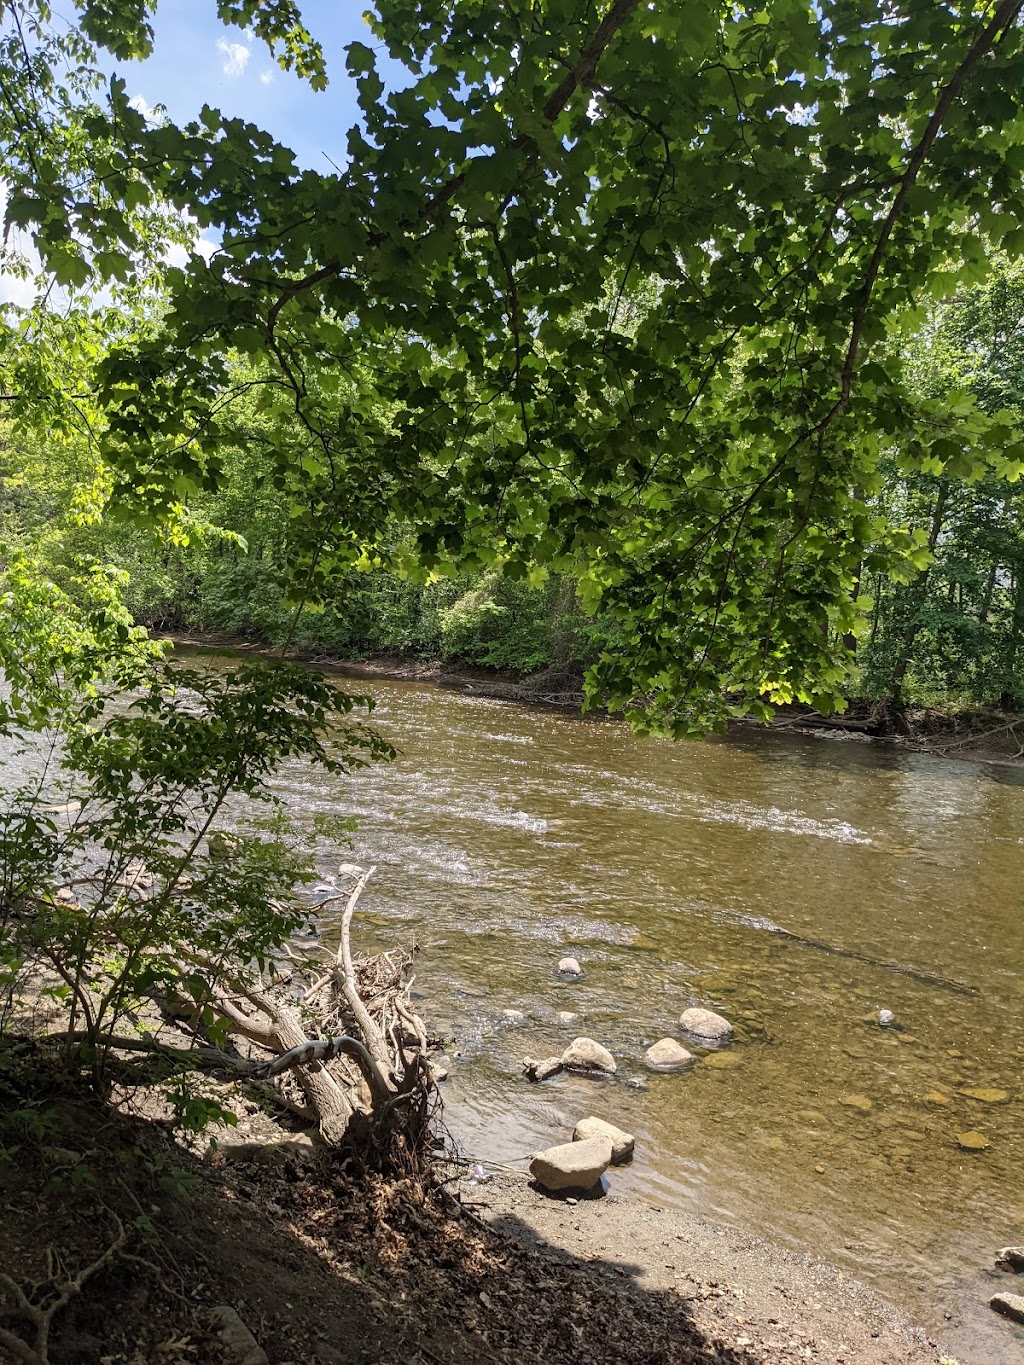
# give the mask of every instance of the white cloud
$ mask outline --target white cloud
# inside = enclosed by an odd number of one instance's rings
[[[13,303],[20,307],[29,307],[34,303],[39,292],[39,285],[36,277],[41,268],[40,258],[29,237],[16,228],[8,229],[10,241],[0,253],[0,304]],[[7,228],[6,218],[9,195],[9,187],[7,183],[0,181],[0,225]]]
[[[274,72],[270,68],[261,72],[259,76],[259,79],[262,85],[269,86],[272,82],[274,78]]]
[[[152,106],[140,92],[129,100],[129,107],[140,113],[147,123],[161,123],[161,108]]]
[[[32,306],[36,300],[39,290],[36,281],[31,278],[23,278],[18,275],[7,271],[0,266],[0,304],[12,303],[19,307],[27,308]]]
[[[241,76],[246,69],[251,53],[250,47],[241,43],[228,42],[224,39],[219,39],[217,43],[217,49],[225,58],[222,68],[224,74],[230,77]]]
[[[49,288],[52,299],[58,305],[69,298],[65,290],[52,290],[52,283],[44,273],[42,262],[29,234],[14,227],[10,232],[10,242],[6,249],[0,248],[0,305],[11,303],[19,307],[30,308]],[[183,216],[190,236],[189,242],[170,244],[162,254],[162,261],[171,266],[185,267],[194,255],[208,261],[219,248],[218,242],[202,235],[197,220],[189,213]],[[0,180],[0,236],[5,222],[10,187]],[[95,308],[110,306],[113,301],[112,293],[106,287],[92,297],[91,306]]]
[[[182,244],[174,244],[167,248],[163,255],[164,262],[168,265],[181,268],[186,266],[192,255],[198,255],[208,261],[218,248],[218,244],[197,234],[188,247]]]

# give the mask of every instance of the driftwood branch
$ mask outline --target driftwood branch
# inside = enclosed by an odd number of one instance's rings
[[[370,1053],[379,1068],[386,1069],[391,1065],[383,1033],[370,1015],[359,992],[350,943],[351,924],[356,905],[369,879],[376,869],[371,867],[360,875],[349,897],[342,917],[340,942],[335,963],[335,972],[340,974],[340,986],[345,999],[365,1040]]]
[[[392,1143],[408,1168],[425,1149],[435,1083],[427,1063],[429,1045],[426,1028],[410,1003],[413,954],[402,949],[356,958],[351,947],[351,925],[358,901],[374,871],[344,864],[338,871],[350,880],[349,887],[319,904],[321,913],[335,901],[342,905],[339,944],[332,950],[285,954],[297,963],[291,982],[309,981],[319,957],[326,969],[300,993],[301,1006],[261,974],[213,960],[184,942],[176,946],[181,974],[202,979],[183,996],[171,988],[160,1001],[165,1012],[189,1019],[191,1036],[165,1042],[154,1037],[120,1036],[111,1029],[101,1033],[94,1028],[63,1032],[50,1040],[164,1060],[179,1068],[218,1074],[262,1088],[277,1103],[316,1121],[327,1145],[338,1147],[347,1136],[376,1162],[388,1163]],[[241,1045],[242,1056],[200,1041],[203,1023],[211,1014],[220,1020],[220,1029],[257,1049]],[[136,1073],[147,1065],[120,1057],[118,1064]],[[359,1115],[358,1129],[349,1134],[350,1119]]]
[[[341,1055],[347,1055],[356,1059],[366,1077],[375,1101],[387,1099],[392,1093],[391,1088],[365,1045],[354,1037],[343,1035],[332,1038],[308,1041],[303,1045],[297,1046],[259,1068],[258,1075],[269,1078],[277,1076],[290,1069],[303,1065],[315,1060],[325,1062]]]

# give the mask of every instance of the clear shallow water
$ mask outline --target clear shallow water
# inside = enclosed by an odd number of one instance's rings
[[[466,1152],[483,1161],[510,1161],[569,1135],[574,1121],[592,1111],[638,1134],[635,1163],[613,1173],[615,1189],[716,1218],[835,1262],[906,1306],[968,1365],[1001,1365],[1024,1360],[1024,1331],[992,1315],[986,1299],[999,1289],[1024,1289],[990,1269],[995,1248],[1024,1240],[1024,787],[1017,772],[888,751],[879,746],[749,732],[699,744],[639,742],[622,726],[399,682],[361,680],[350,688],[378,696],[377,723],[404,751],[395,764],[349,778],[325,777],[297,764],[283,770],[277,789],[300,819],[321,811],[359,818],[352,848],[320,846],[324,874],[342,860],[378,865],[355,922],[357,948],[418,943],[418,987],[431,1028],[455,1038],[445,1093],[447,1122]],[[737,1042],[683,1074],[650,1074],[641,1055],[693,1003],[719,1008],[737,1025]],[[611,1047],[620,1069],[611,1082],[564,1076],[533,1087],[521,1077],[521,1057],[558,1053],[579,1032]],[[556,961],[568,952],[582,960],[583,982],[560,981]],[[955,1133],[980,1130],[992,1145],[978,1154],[959,1149]],[[895,1011],[900,1031],[884,1031],[865,1017],[883,1007]],[[960,1093],[973,1088],[1005,1090],[1010,1098],[992,1104]],[[527,1023],[513,1028],[500,1015],[510,1007],[526,1012]],[[565,1026],[555,1016],[565,1009],[580,1016]]]
[[[362,914],[362,940],[419,942],[419,985],[431,1020],[456,1038],[446,1095],[448,1123],[469,1154],[506,1162],[568,1135],[575,1120],[593,1111],[638,1133],[637,1160],[614,1174],[614,1187],[749,1228],[838,1263],[900,1301],[955,1346],[964,1362],[1021,1360],[1024,1334],[991,1314],[986,1298],[1009,1283],[990,1269],[994,1248],[1024,1238],[1024,919],[1024,791],[1016,773],[886,751],[882,747],[757,733],[687,745],[637,741],[621,726],[398,682],[374,682],[379,724],[404,750],[399,762],[337,788],[292,771],[283,783],[293,807],[356,812],[355,860],[378,865]],[[648,1073],[640,1060],[648,1043],[677,1031],[678,1014],[691,1002],[716,1006],[737,1024],[736,1045],[679,1076]],[[611,1083],[564,1076],[534,1087],[521,1078],[521,1057],[557,1053],[579,1031],[611,1047],[621,1068]],[[558,979],[556,961],[570,951],[586,968],[581,984]],[[979,1129],[992,1144],[980,1154],[962,1151],[954,1134]],[[901,1030],[886,1032],[864,1018],[882,1007],[895,1011]],[[972,1087],[1007,1091],[1010,1099],[990,1104],[959,1093]],[[509,1007],[526,1012],[526,1025],[511,1027],[500,1016]],[[852,1095],[872,1101],[866,1112],[843,1101]],[[561,1009],[580,1014],[572,1025],[557,1022]]]

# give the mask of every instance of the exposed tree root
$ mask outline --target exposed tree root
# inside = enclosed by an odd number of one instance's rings
[[[0,1288],[8,1299],[7,1305],[0,1304],[0,1316],[19,1319],[29,1324],[34,1336],[31,1343],[8,1329],[0,1326],[0,1344],[18,1360],[33,1365],[49,1365],[49,1344],[52,1325],[57,1314],[78,1294],[93,1276],[119,1258],[127,1241],[128,1235],[120,1219],[112,1213],[117,1235],[99,1256],[73,1275],[67,1274],[51,1248],[46,1251],[47,1273],[45,1278],[26,1287],[0,1270]]]

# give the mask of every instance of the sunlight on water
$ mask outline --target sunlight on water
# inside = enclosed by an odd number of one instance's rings
[[[615,1189],[713,1215],[836,1262],[882,1289],[950,1341],[965,1363],[1003,1363],[1009,1335],[985,1305],[1002,1281],[989,1270],[996,1247],[1024,1239],[1024,917],[1021,910],[1024,791],[1017,774],[861,745],[751,732],[698,744],[638,743],[622,726],[396,682],[374,682],[378,724],[403,752],[391,767],[342,779],[289,767],[278,788],[294,813],[357,815],[352,848],[320,843],[324,882],[342,860],[378,865],[356,921],[356,945],[371,951],[398,940],[418,944],[417,989],[433,1029],[450,1037],[445,1118],[466,1151],[482,1161],[513,1161],[570,1133],[575,1120],[592,1111],[637,1133],[637,1159],[614,1174]],[[643,1067],[644,1048],[661,1036],[678,1036],[678,1015],[691,1003],[711,1005],[734,1021],[737,1041],[681,1075],[656,1074]],[[533,1087],[521,1077],[521,1058],[555,1054],[581,1032],[611,1047],[620,1069],[609,1083],[565,1075]],[[564,981],[555,969],[566,952],[582,960],[582,981]],[[982,1153],[959,1148],[956,1133],[980,1130],[992,1144]],[[899,1027],[880,1029],[874,1014],[892,1009]],[[501,1017],[511,1007],[526,1013],[520,1027]]]

